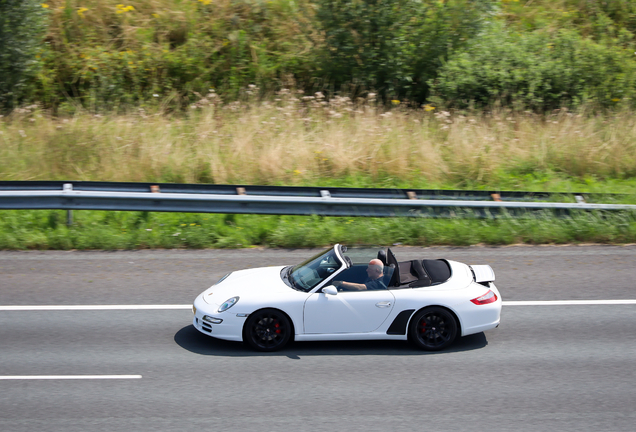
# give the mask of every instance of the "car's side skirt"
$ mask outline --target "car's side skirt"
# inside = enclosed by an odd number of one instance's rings
[[[406,335],[388,335],[385,333],[374,332],[370,333],[352,333],[330,334],[296,334],[294,338],[297,341],[327,341],[350,340],[407,340]]]

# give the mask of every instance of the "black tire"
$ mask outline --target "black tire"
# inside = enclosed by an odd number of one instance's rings
[[[454,316],[447,310],[441,307],[428,307],[417,313],[413,318],[410,325],[409,332],[410,338],[419,348],[430,351],[436,351],[441,350],[447,347],[455,340],[458,330],[458,325]]]
[[[278,310],[274,309],[264,309],[252,313],[248,318],[244,327],[243,335],[243,339],[249,346],[258,351],[274,351],[282,349],[288,343],[291,338],[292,332],[292,326],[290,321],[285,314]]]

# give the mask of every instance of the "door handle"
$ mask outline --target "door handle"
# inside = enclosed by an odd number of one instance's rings
[[[384,302],[380,302],[376,303],[376,307],[380,308],[384,308],[389,307],[391,306],[391,302],[387,301],[382,301]]]

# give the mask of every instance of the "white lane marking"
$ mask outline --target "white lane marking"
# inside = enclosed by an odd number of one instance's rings
[[[505,306],[567,306],[590,305],[631,305],[636,304],[636,300],[557,300],[555,301],[504,301],[501,303]]]
[[[140,379],[143,377],[140,375],[15,375],[11,376],[0,376],[0,380],[77,380],[88,379],[92,380],[97,379]]]
[[[192,305],[32,305],[28,306],[0,306],[0,311],[41,311],[64,310],[88,311],[95,310],[173,310],[192,309]]]
[[[192,305],[47,305],[27,305],[23,306],[0,306],[0,311],[84,311],[107,310],[191,310]],[[539,301],[502,301],[503,306],[569,306],[592,305],[636,305],[636,300],[632,299],[624,300],[561,300]]]

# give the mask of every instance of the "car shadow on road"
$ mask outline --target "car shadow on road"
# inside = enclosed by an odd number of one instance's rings
[[[405,341],[344,341],[294,342],[290,344],[281,351],[264,353],[254,351],[240,342],[234,342],[217,339],[202,334],[190,325],[179,330],[174,337],[174,341],[182,348],[193,353],[201,355],[230,357],[271,356],[284,356],[294,359],[298,359],[302,356],[345,355],[442,355],[457,352],[477,350],[485,347],[488,343],[484,332],[457,339],[448,349],[438,352],[429,352],[420,350],[412,344]]]

